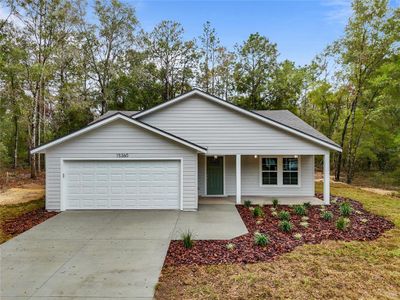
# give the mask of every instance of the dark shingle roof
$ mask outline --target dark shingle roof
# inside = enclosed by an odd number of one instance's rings
[[[327,137],[305,122],[294,114],[287,110],[254,110],[254,112],[262,116],[279,123],[287,126],[296,130],[323,141],[336,146],[340,147],[339,145]]]
[[[96,118],[96,119],[89,123],[89,125],[99,121],[103,119],[111,116],[115,114],[120,113],[126,116],[130,117],[134,114],[138,112],[136,111],[123,111],[113,110],[109,110],[104,114]]]

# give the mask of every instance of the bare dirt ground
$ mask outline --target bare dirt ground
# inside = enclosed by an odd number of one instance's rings
[[[29,183],[17,188],[11,188],[0,194],[0,205],[4,205],[13,204],[23,203],[31,201],[40,199],[44,197],[45,193],[43,185],[33,183]]]
[[[381,195],[394,196],[398,196],[399,192],[395,190],[386,189],[374,187],[357,186],[352,184],[351,186],[357,188],[361,189],[362,190],[375,193]],[[315,182],[319,182],[323,181],[323,177],[322,172],[318,171],[316,171],[315,176]],[[341,184],[346,186],[350,186],[350,185],[347,184],[343,182],[338,182],[334,180],[334,176],[330,176],[331,181],[332,183]]]
[[[45,195],[44,186],[44,173],[40,174],[37,179],[34,180],[30,178],[29,170],[23,169],[16,170],[8,170],[0,172],[0,205],[7,205],[12,204],[25,203],[34,200],[42,199]]]

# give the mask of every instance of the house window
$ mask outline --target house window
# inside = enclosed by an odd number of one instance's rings
[[[265,185],[277,185],[278,181],[278,160],[277,158],[273,158],[265,157],[267,158],[262,158],[262,184]]]
[[[283,158],[282,162],[283,164],[283,184],[286,185],[297,185],[298,183],[298,158]]]

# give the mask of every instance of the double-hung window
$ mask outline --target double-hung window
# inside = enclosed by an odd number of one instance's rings
[[[277,158],[269,157],[263,157],[262,160],[262,166],[261,170],[262,174],[262,185],[277,185],[278,183],[278,160]]]
[[[299,176],[298,171],[299,170],[298,165],[298,158],[283,158],[282,160],[283,170],[282,175],[283,181],[283,185],[297,185],[298,183]]]

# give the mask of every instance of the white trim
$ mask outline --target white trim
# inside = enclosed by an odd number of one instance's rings
[[[118,114],[95,123],[61,138],[55,140],[49,143],[38,147],[30,151],[30,153],[33,154],[40,152],[48,148],[80,135],[84,133],[97,128],[114,121],[118,119],[124,120],[147,130],[160,135],[176,142],[184,145],[188,147],[196,150],[202,153],[206,153],[207,150],[174,136],[168,133],[147,125],[134,119],[133,119],[121,114]]]
[[[236,166],[235,171],[236,169],[236,204],[241,204],[241,165],[241,155],[237,153],[235,163],[236,161]]]
[[[200,95],[205,98],[244,114],[268,124],[272,125],[296,135],[300,136],[305,139],[309,140],[333,150],[340,152],[342,152],[341,148],[323,141],[282,124],[276,122],[258,114],[239,107],[228,102],[210,95],[200,90],[196,89],[191,91],[176,98],[159,105],[147,110],[142,111],[132,116],[135,119],[151,113],[157,110],[161,109],[165,107],[173,104],[189,97],[196,94]]]
[[[180,161],[180,198],[179,209],[183,211],[183,158],[151,158],[145,157],[147,158],[60,158],[60,211],[66,211],[66,205],[64,197],[65,193],[64,180],[65,179],[64,172],[65,166],[65,161]],[[127,208],[122,208],[125,209]]]
[[[205,155],[205,196],[208,197],[225,197],[226,195],[226,170],[225,155],[218,155],[219,157],[222,156],[223,158],[223,194],[221,195],[208,195],[207,188],[207,157],[212,157],[215,155]]]
[[[263,155],[259,157],[259,186],[263,188],[273,187],[286,188],[296,187],[301,187],[301,157],[299,154],[297,158],[298,160],[298,184],[294,185],[288,184],[283,184],[283,158],[294,158],[294,156],[292,155]],[[277,158],[277,184],[270,185],[262,183],[262,158],[269,158]]]
[[[330,154],[328,153],[324,155],[323,162],[323,195],[324,205],[329,205],[330,203]]]

